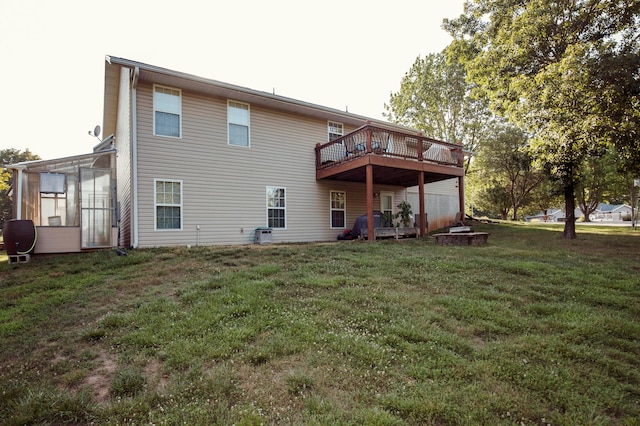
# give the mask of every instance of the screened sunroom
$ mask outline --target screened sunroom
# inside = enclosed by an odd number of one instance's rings
[[[34,254],[46,253],[76,252],[91,249],[112,247],[117,246],[117,234],[115,149],[59,159],[23,162],[7,166],[14,174],[12,190],[14,219],[32,220],[37,230],[37,239]]]

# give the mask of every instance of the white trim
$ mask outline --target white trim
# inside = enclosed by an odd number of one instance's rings
[[[226,128],[227,136],[227,142],[228,146],[238,147],[243,148],[251,148],[251,108],[249,103],[244,102],[231,99],[227,99],[227,124]],[[248,115],[248,123],[246,124],[247,130],[247,145],[239,145],[230,143],[230,138],[229,125],[232,124],[240,126],[245,126],[245,123],[235,123],[230,121],[229,112],[229,108],[231,107],[230,103],[246,106],[246,110]]]
[[[266,222],[265,220],[266,225],[274,229],[286,230],[288,225],[287,215],[287,208],[288,204],[287,197],[287,188],[283,186],[277,186],[274,185],[270,186],[265,186],[265,206]],[[277,227],[277,228],[269,226],[269,189],[284,189],[284,200],[285,204],[284,208],[277,207],[273,207],[273,209],[284,210],[284,227]]]
[[[330,190],[329,199],[329,213],[330,229],[347,229],[347,192],[343,190]],[[332,205],[332,193],[344,193],[344,209],[334,209]],[[344,226],[340,227],[333,226],[332,220],[333,216],[332,215],[333,211],[342,211],[344,214]]]
[[[153,185],[154,203],[153,207],[154,227],[154,231],[167,231],[169,232],[182,231],[184,227],[184,217],[183,196],[184,188],[183,181],[175,179],[153,178]],[[163,206],[175,207],[180,206],[180,228],[166,228],[158,229],[157,224],[157,209],[158,205]],[[180,203],[178,204],[166,203],[158,204],[157,199],[157,195],[156,186],[157,182],[161,182],[180,183]]]
[[[153,115],[153,136],[165,137],[175,139],[181,139],[182,137],[182,90],[174,87],[166,86],[158,84],[154,84],[152,93]],[[162,112],[166,112],[172,114],[176,113],[173,111],[165,111],[156,108],[155,98],[156,88],[160,88],[167,89],[173,91],[177,91],[180,101],[180,105],[178,114],[179,122],[178,136],[163,135],[156,132],[156,126],[155,115],[156,111]]]

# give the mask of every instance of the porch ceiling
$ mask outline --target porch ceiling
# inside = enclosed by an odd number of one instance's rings
[[[322,179],[357,182],[366,183],[366,166],[370,163],[373,167],[373,183],[406,187],[417,186],[419,182],[419,174],[424,173],[424,183],[430,183],[452,178],[464,176],[464,168],[406,160],[386,158],[371,154],[326,169],[318,170],[316,176],[318,180]]]

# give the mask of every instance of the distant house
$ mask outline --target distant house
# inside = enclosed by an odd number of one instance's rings
[[[71,178],[65,165],[74,163],[74,158],[53,160],[47,163],[13,165],[17,185],[22,185],[16,218],[32,219],[42,231],[54,227],[48,216],[61,216],[60,228],[73,228],[77,251],[94,246],[89,237],[80,237],[96,218],[110,237],[104,245],[135,247],[229,244],[245,244],[254,241],[257,233],[267,229],[272,242],[332,241],[365,213],[373,220],[373,211],[395,212],[400,201],[409,200],[422,235],[429,229],[447,226],[454,221],[457,212],[464,211],[464,155],[461,145],[431,139],[412,129],[326,107],[108,55],[105,62],[103,133],[114,137],[76,164]],[[85,211],[85,194],[83,170],[100,166],[111,179],[100,183],[100,197],[86,206],[102,211]],[[43,179],[48,182],[46,173],[65,174],[67,185],[58,191],[55,215],[33,208],[51,198],[42,188]],[[116,162],[105,167],[104,155]],[[63,206],[77,206],[73,214]],[[72,229],[57,229],[59,234]],[[94,166],[91,159],[100,158]]]
[[[612,221],[631,220],[632,210],[631,206],[624,204],[617,205],[613,205],[605,203],[600,203],[597,208],[595,212],[590,216],[591,220],[598,221]]]
[[[631,206],[625,204],[617,205],[612,205],[605,203],[600,203],[594,212],[590,216],[590,221],[614,221],[631,220],[632,211]],[[536,221],[543,222],[563,222],[567,219],[563,209],[548,209],[546,215],[542,212],[529,216],[525,216],[525,221],[530,222]],[[577,209],[576,208],[575,213],[576,220],[582,218],[583,214],[581,210]]]
[[[560,218],[564,218],[565,216],[564,211],[560,209],[549,209],[545,212],[541,211],[534,215],[525,216],[524,220],[527,222],[558,222]]]
[[[551,208],[546,211],[546,213],[542,211],[534,215],[526,216],[524,218],[526,222],[566,222],[566,215],[564,209],[559,209]],[[574,213],[576,220],[583,216],[582,212],[577,208]]]

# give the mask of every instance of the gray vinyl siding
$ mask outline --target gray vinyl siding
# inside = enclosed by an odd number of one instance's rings
[[[258,227],[266,226],[267,219],[266,200],[266,186],[286,187],[286,229],[274,229],[272,236],[274,242],[324,241],[335,240],[339,230],[330,228],[329,194],[331,190],[345,190],[347,194],[347,228],[351,227],[355,218],[366,213],[365,185],[345,182],[315,181],[315,144],[327,142],[327,121],[269,110],[252,103],[250,107],[250,147],[228,146],[227,141],[227,99],[212,98],[182,91],[182,138],[170,138],[153,135],[153,105],[151,84],[140,83],[137,92],[139,223],[139,246],[235,244],[250,243],[252,232]],[[155,231],[154,226],[154,179],[181,180],[183,187],[183,229]],[[375,188],[375,191],[394,190],[398,193],[396,204],[405,193],[404,188]]]
[[[120,232],[118,244],[127,247],[132,245],[132,231],[133,227],[132,218],[132,173],[130,121],[131,113],[131,91],[129,83],[129,69],[125,68],[121,68],[118,92],[117,115],[115,134],[116,147],[118,159],[117,162],[117,198],[120,208]]]
[[[425,184],[425,210],[427,214],[427,220],[429,224],[429,231],[431,231],[449,226],[454,222],[456,215],[460,210],[459,206],[458,187],[458,179],[454,178],[428,184]],[[419,208],[419,197],[417,187],[408,188],[408,199],[411,204],[416,206],[414,212]]]

